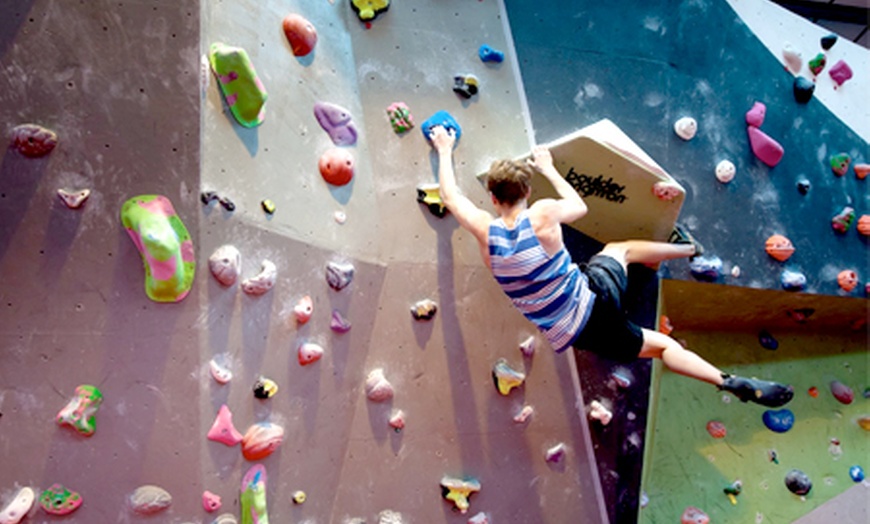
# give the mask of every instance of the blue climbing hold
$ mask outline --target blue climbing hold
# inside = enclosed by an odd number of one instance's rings
[[[784,270],[781,276],[781,286],[787,291],[801,291],[805,289],[807,282],[806,276],[801,272],[789,270]]]
[[[763,413],[762,419],[766,427],[772,431],[779,433],[783,433],[788,431],[793,427],[795,420],[794,413],[788,409],[781,409],[779,410],[768,410]]]
[[[504,59],[504,53],[493,48],[488,45],[484,44],[480,46],[478,53],[480,58],[484,62],[492,62],[501,63]]]
[[[863,481],[865,477],[863,469],[859,465],[855,465],[849,468],[849,474],[854,482],[859,482]]]
[[[457,142],[461,136],[461,128],[457,122],[448,112],[441,110],[432,115],[429,119],[425,120],[421,125],[421,130],[424,136],[427,140],[431,140],[431,131],[433,127],[439,126],[443,126],[445,129],[454,131]]]
[[[778,342],[769,331],[764,329],[760,331],[758,336],[760,345],[764,348],[770,350],[776,350],[778,347]]]

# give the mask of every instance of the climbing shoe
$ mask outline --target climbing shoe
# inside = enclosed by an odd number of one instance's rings
[[[702,245],[691,235],[687,229],[678,224],[676,224],[668,239],[668,243],[681,244],[692,244],[695,248],[695,253],[689,258],[692,258],[703,255],[704,249]]]
[[[750,401],[768,407],[779,407],[785,405],[793,398],[794,392],[792,386],[788,386],[774,382],[759,380],[759,379],[723,374],[722,376],[724,380],[719,389],[731,393],[744,402]]]

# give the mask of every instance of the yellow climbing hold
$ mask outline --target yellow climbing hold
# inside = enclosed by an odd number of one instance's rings
[[[469,507],[469,496],[481,490],[481,483],[475,479],[469,479],[465,480],[444,476],[441,481],[442,493],[443,498],[454,503],[456,507],[461,513],[465,514]]]
[[[518,387],[523,384],[525,378],[524,374],[513,369],[509,366],[506,360],[502,358],[495,363],[492,373],[495,384],[500,394],[507,396],[513,388]]]

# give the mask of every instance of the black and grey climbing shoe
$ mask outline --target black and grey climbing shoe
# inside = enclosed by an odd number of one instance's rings
[[[689,232],[689,231],[677,223],[672,231],[668,239],[668,243],[681,244],[692,244],[695,248],[695,252],[691,258],[703,255],[704,251],[703,247]]]
[[[788,386],[774,382],[760,380],[758,379],[722,374],[724,380],[719,389],[731,393],[744,402],[753,402],[768,407],[779,407],[785,405],[793,398],[794,392],[792,386]]]

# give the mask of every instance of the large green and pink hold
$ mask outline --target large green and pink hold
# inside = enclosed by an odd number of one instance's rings
[[[258,126],[264,121],[265,111],[265,105],[268,95],[245,50],[241,48],[231,46],[221,43],[215,43],[210,46],[209,57],[209,62],[214,73],[218,80],[221,91],[231,112],[239,124],[249,128]]]
[[[195,272],[194,248],[189,232],[182,222],[168,198],[160,195],[139,195],[128,200],[123,204],[120,215],[122,224],[140,253],[145,269],[145,290],[148,297],[157,302],[179,302],[190,292]]]

